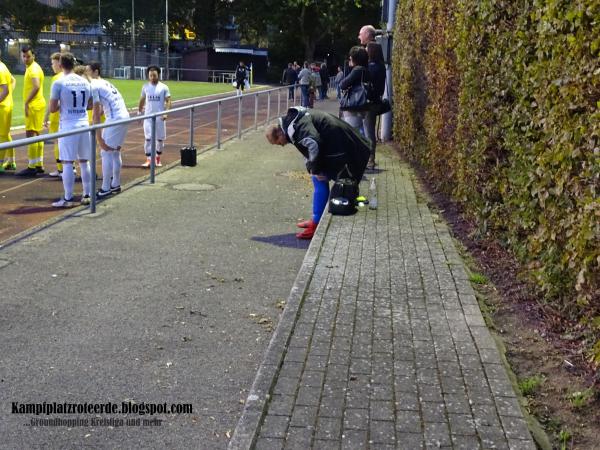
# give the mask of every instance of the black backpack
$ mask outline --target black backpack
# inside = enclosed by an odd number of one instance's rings
[[[329,212],[333,215],[352,215],[357,211],[356,204],[356,199],[359,194],[359,190],[358,181],[354,180],[347,166],[346,165],[338,175],[334,183],[330,192],[329,205]],[[348,173],[349,177],[342,178],[341,175],[345,171]]]

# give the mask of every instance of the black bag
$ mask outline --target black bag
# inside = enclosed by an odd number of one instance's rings
[[[371,96],[372,87],[370,82],[364,82],[362,72],[361,75],[361,80],[360,84],[349,87],[343,94],[340,100],[340,109],[348,111],[359,111],[368,109],[369,105],[369,99]]]
[[[391,111],[391,105],[388,99],[383,99],[380,101],[371,103],[370,108],[371,111],[376,115],[381,115]]]
[[[197,149],[194,147],[185,147],[180,149],[181,163],[182,166],[196,166],[197,162]]]
[[[346,165],[340,172],[337,177],[330,192],[329,207],[329,212],[333,215],[353,215],[356,211],[356,199],[359,194],[358,182],[352,178],[352,175]],[[349,178],[341,178],[340,176],[344,170],[347,171],[350,176]]]

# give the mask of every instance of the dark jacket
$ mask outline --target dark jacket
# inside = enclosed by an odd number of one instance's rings
[[[287,115],[280,119],[280,124],[289,142],[293,144],[302,154],[306,159],[307,170],[312,174],[325,174],[331,179],[336,179],[338,174],[347,164],[350,174],[342,173],[342,177],[350,176],[357,181],[361,180],[370,155],[370,144],[351,126],[333,115],[317,110],[300,107],[293,107],[288,110]]]
[[[282,82],[289,85],[294,84],[297,82],[298,76],[297,72],[292,68],[289,67],[284,70],[282,78]]]
[[[328,86],[329,82],[329,78],[328,69],[326,65],[322,65],[320,68],[319,73],[321,78],[322,86]]]
[[[340,83],[340,90],[346,90],[351,87],[358,85],[362,82],[366,83],[370,81],[370,75],[368,71],[365,67],[361,66],[354,66],[351,71],[348,75],[344,77]]]
[[[244,66],[238,65],[236,69],[235,76],[237,82],[239,83],[243,82],[247,77],[248,79],[248,68]]]
[[[372,100],[379,101],[383,95],[385,90],[386,74],[386,69],[384,63],[370,62],[368,65],[368,70],[370,75],[370,79],[372,86],[372,93],[373,97]]]

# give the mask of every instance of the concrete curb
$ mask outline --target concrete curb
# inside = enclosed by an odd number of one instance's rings
[[[267,407],[271,392],[274,387],[287,350],[289,342],[295,328],[306,292],[309,285],[332,217],[326,212],[319,224],[294,283],[277,327],[270,341],[246,401],[244,410],[228,446],[229,450],[241,450],[250,449],[254,447]]]

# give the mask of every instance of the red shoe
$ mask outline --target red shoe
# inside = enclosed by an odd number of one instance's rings
[[[308,228],[314,225],[314,223],[312,219],[308,220],[307,220],[297,223],[297,227],[302,228]]]
[[[302,231],[296,234],[297,239],[305,239],[307,240],[312,239],[316,230],[318,224],[313,223],[309,226],[307,227]]]

